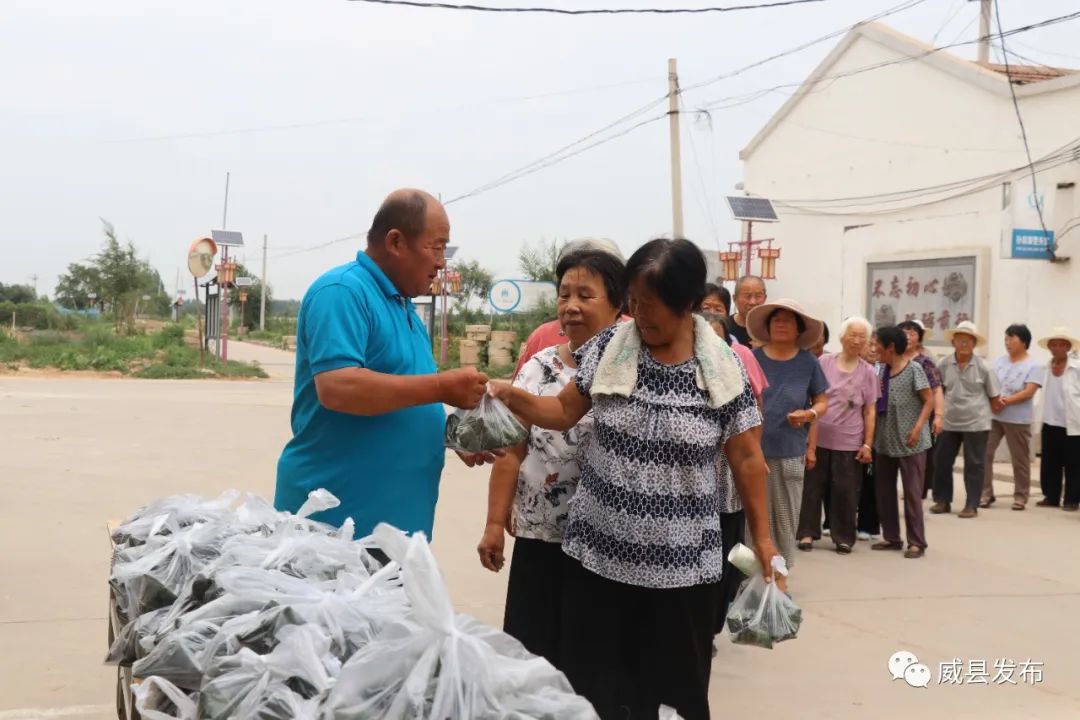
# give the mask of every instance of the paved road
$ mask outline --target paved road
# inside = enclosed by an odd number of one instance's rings
[[[1034,508],[1022,513],[996,507],[972,522],[941,515],[928,518],[929,555],[919,562],[870,552],[863,542],[849,558],[823,550],[800,556],[791,581],[795,599],[805,609],[801,637],[770,651],[733,646],[723,637],[711,680],[714,717],[796,718],[1074,718],[1080,716],[1080,656],[1075,648],[1080,604],[1080,571],[1071,557],[1080,537],[1080,516]],[[180,492],[214,494],[231,487],[271,495],[276,457],[287,436],[291,388],[285,378],[287,353],[237,344],[234,357],[249,351],[279,377],[265,382],[161,381],[0,378],[0,720],[58,717],[97,720],[113,717],[114,670],[104,666],[107,547],[104,523],[158,496]],[[485,472],[466,469],[450,457],[438,513],[435,548],[458,608],[498,625],[507,578],[482,570],[473,551],[484,521]],[[940,661],[985,659],[992,673],[995,659],[1044,661],[1042,684],[909,687],[888,677],[885,661],[899,648],[912,651],[938,675]]]
[[[244,362],[256,362],[268,373],[272,382],[286,382],[291,383],[295,374],[295,353],[257,344],[234,341],[230,341],[228,347],[229,359]]]

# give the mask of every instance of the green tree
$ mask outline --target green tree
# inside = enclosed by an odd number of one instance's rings
[[[534,281],[545,281],[554,283],[556,279],[556,267],[558,259],[558,247],[554,240],[549,242],[542,239],[534,244],[524,243],[519,253],[519,268],[525,278]]]
[[[237,262],[236,277],[246,277],[253,278],[255,282],[246,288],[247,294],[247,301],[242,303],[240,297],[240,288],[231,288],[229,295],[229,305],[233,308],[242,309],[243,315],[239,323],[251,329],[258,329],[260,312],[261,297],[264,286],[262,280],[242,264]],[[267,300],[267,313],[270,313],[273,301],[272,286],[266,286]]]
[[[159,274],[147,260],[140,258],[132,241],[121,244],[111,223],[102,219],[105,238],[101,251],[87,264],[73,263],[68,266],[68,272],[60,276],[55,295],[58,303],[76,309],[85,309],[91,306],[91,294],[97,295],[97,302],[104,312],[111,314],[117,331],[126,325],[129,331],[133,331],[137,312],[163,317],[169,312],[170,303]]]
[[[453,266],[453,270],[459,273],[461,277],[461,296],[458,302],[460,307],[469,310],[472,299],[477,299],[482,303],[487,300],[494,281],[493,274],[481,266],[479,262],[475,260],[460,262]]]
[[[66,308],[78,310],[86,310],[93,305],[91,294],[101,297],[101,278],[100,274],[95,266],[76,263],[70,263],[67,272],[59,276],[58,281],[54,294],[56,302]]]
[[[31,286],[25,285],[5,285],[0,282],[0,302],[9,302],[17,304],[24,304],[33,303],[37,301],[34,290]]]

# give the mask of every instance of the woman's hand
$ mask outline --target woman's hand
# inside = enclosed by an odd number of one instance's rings
[[[505,404],[509,405],[515,390],[511,382],[502,380],[492,380],[488,382],[487,392],[490,396],[499,400]]]
[[[804,425],[814,421],[815,415],[809,410],[797,410],[787,414],[787,419],[790,425],[795,428],[800,428]]]
[[[864,444],[857,453],[856,458],[857,461],[863,464],[870,464],[872,461],[872,451],[870,447]]]
[[[787,592],[787,577],[778,573],[774,573],[772,566],[772,558],[780,555],[773,544],[771,538],[766,537],[760,541],[753,539],[754,550],[758,561],[763,570],[763,576],[767,582],[776,582],[778,588],[782,591]]]
[[[816,449],[808,447],[805,456],[805,470],[812,470],[816,465],[817,460],[816,457]]]
[[[908,448],[914,449],[919,443],[923,426],[917,424],[907,436],[906,444]]]
[[[460,451],[455,451],[464,464],[469,467],[478,467],[487,464],[493,464],[498,458],[502,457],[507,453],[502,449],[498,449],[487,452],[473,453],[464,453]]]
[[[943,417],[938,413],[933,420],[932,429],[933,434],[935,437],[940,436],[943,430]]]
[[[499,572],[504,565],[505,530],[503,525],[495,523],[490,523],[486,526],[481,540],[477,548],[481,563],[483,567],[493,572]]]

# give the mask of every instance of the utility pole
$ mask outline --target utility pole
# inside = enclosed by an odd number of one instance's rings
[[[980,4],[980,17],[978,49],[978,57],[977,61],[979,65],[985,66],[989,65],[992,4],[993,0],[979,0]]]
[[[265,331],[266,300],[267,290],[267,260],[268,236],[264,234],[260,296],[260,331]]]
[[[32,280],[33,284],[34,298],[36,302],[37,299],[37,288],[39,277],[36,273],[29,277]]]
[[[668,88],[671,158],[672,205],[673,219],[673,237],[678,238],[684,238],[682,194],[680,131],[679,112],[679,90],[676,59],[668,58]]]
[[[228,322],[229,318],[228,299],[228,283],[226,278],[226,282],[219,284],[219,299],[221,306],[221,319],[219,331],[219,345],[220,349],[219,356],[222,362],[227,363],[228,351]],[[227,172],[226,177],[222,230],[227,229],[227,217],[230,177],[231,173]],[[224,269],[229,263],[229,253],[228,244],[222,248],[222,265]],[[229,272],[223,271],[226,276]]]

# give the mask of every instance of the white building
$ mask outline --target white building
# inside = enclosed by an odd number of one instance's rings
[[[1003,66],[975,64],[874,23],[850,32],[742,151],[746,194],[773,199],[781,222],[771,225],[754,224],[754,237],[775,237],[782,254],[768,295],[795,297],[834,327],[848,315],[864,315],[877,324],[913,316],[935,323],[929,345],[943,344],[943,331],[966,313],[991,339],[990,354],[1001,354],[1003,330],[1012,322],[1026,322],[1037,337],[1054,325],[1065,324],[1080,333],[1080,83],[1080,72],[1031,66],[1012,66],[1012,83],[1030,143],[1045,228],[1056,233],[1058,262],[1018,257],[1026,252],[1038,254],[1043,235],[1009,83]]]

